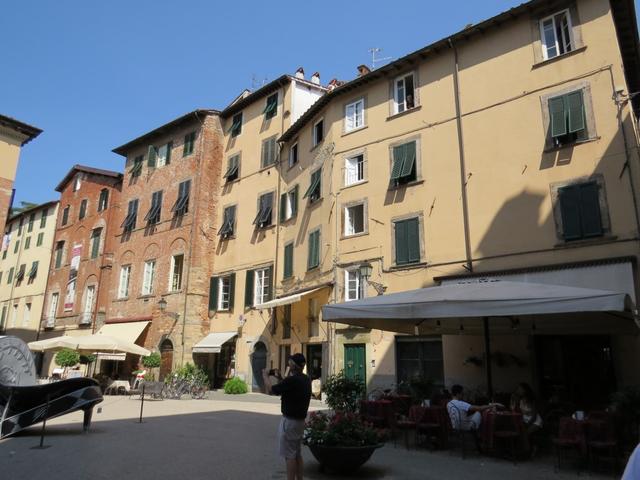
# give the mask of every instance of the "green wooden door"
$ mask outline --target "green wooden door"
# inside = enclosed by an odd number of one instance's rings
[[[347,378],[358,378],[364,382],[366,382],[365,344],[351,344],[344,346],[344,371]]]

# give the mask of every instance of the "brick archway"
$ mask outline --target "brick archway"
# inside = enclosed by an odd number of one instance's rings
[[[172,370],[174,349],[173,344],[170,339],[166,339],[161,342],[159,350],[160,350],[161,362],[159,376],[159,380],[163,381],[166,375],[170,374]]]

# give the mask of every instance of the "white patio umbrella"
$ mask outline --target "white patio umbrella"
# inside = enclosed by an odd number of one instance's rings
[[[76,349],[77,342],[75,337],[65,335],[63,336],[55,337],[43,340],[36,341],[30,342],[27,344],[30,350],[37,352],[41,352],[49,350],[57,350],[65,348]]]
[[[134,343],[112,336],[100,334],[95,334],[81,337],[76,337],[77,346],[76,349],[79,350],[95,352],[100,351],[121,352],[144,356],[149,356],[151,352],[148,350]]]

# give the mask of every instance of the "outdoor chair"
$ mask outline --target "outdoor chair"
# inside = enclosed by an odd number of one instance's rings
[[[460,445],[462,458],[466,459],[466,438],[472,438],[477,448],[478,445],[477,431],[473,429],[469,430],[463,428],[462,419],[462,413],[451,401],[447,405],[447,411],[451,422],[452,432],[451,430],[452,437],[458,441]]]
[[[409,450],[409,432],[414,432],[415,443],[417,444],[417,423],[421,420],[424,413],[424,409],[418,406],[414,406],[409,409],[409,414],[407,418],[402,417],[396,421],[396,430],[403,432],[405,447]],[[396,437],[394,434],[394,447],[396,444]]]
[[[518,444],[521,442],[523,434],[522,425],[518,425],[514,419],[510,417],[506,418],[497,417],[498,424],[493,432],[493,439],[514,463],[517,463]]]
[[[590,470],[597,470],[601,463],[606,462],[610,463],[614,475],[618,464],[618,458],[617,451],[618,443],[616,439],[612,422],[609,420],[598,420],[590,419],[585,423],[588,462]]]
[[[586,448],[583,429],[583,425],[577,421],[569,417],[562,417],[559,422],[558,437],[554,438],[553,441],[557,461],[556,466],[557,470],[561,469],[564,460],[573,460],[580,473]]]

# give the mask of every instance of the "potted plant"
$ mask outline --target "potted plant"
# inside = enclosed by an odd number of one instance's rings
[[[64,348],[57,352],[54,359],[55,363],[64,369],[64,376],[66,373],[67,368],[76,366],[80,361],[80,354],[76,351],[68,348]]]
[[[371,425],[363,421],[358,412],[358,405],[365,392],[365,388],[363,382],[345,377],[344,372],[329,377],[324,387],[327,403],[331,409],[329,412],[312,412],[305,426],[304,441],[322,468],[341,473],[349,473],[355,471],[369,459],[375,450],[383,445],[386,432],[376,429]]]

